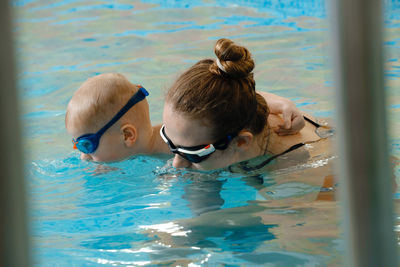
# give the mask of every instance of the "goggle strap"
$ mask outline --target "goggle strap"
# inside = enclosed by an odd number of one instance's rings
[[[160,135],[165,143],[169,144],[169,142],[168,138],[164,135],[163,130],[164,132],[164,127],[166,126],[162,125],[160,129]]]
[[[135,94],[110,121],[102,128],[94,135],[96,135],[100,136],[117,121],[129,110],[132,106],[141,101],[147,96],[149,95],[149,94],[145,88],[140,85],[139,84],[139,89]]]

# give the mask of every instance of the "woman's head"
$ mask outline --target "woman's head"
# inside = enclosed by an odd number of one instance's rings
[[[254,135],[261,134],[267,125],[268,108],[264,99],[256,93],[253,74],[254,62],[248,49],[227,39],[219,39],[215,46],[215,53],[218,60],[209,59],[201,60],[191,67],[180,76],[171,87],[166,96],[166,109],[168,117],[178,115],[188,120],[196,122],[207,129],[207,139],[211,144],[223,139],[228,136],[234,137],[244,129]],[[164,117],[165,129],[166,133],[173,131],[167,127],[170,120]],[[186,140],[178,140],[191,144],[189,136]],[[176,142],[180,145],[186,145]]]

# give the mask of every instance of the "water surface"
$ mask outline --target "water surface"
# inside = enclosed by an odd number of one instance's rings
[[[148,91],[152,123],[161,123],[164,92],[178,74],[200,59],[213,56],[213,45],[218,38],[225,37],[247,46],[255,57],[257,89],[282,95],[294,101],[299,108],[315,116],[332,118],[334,114],[334,97],[329,56],[330,39],[324,1],[216,1],[86,1],[14,0],[14,31],[16,39],[19,81],[27,161],[26,165],[31,203],[30,213],[35,265],[42,266],[255,266],[311,266],[342,265],[343,241],[334,193],[337,184],[333,178],[334,153],[317,152],[306,162],[297,162],[284,158],[280,161],[287,164],[253,173],[233,173],[225,171],[207,174],[173,170],[168,159],[140,156],[119,163],[105,164],[82,162],[73,150],[64,126],[65,108],[73,93],[87,78],[100,73],[121,72],[132,82],[142,84]],[[400,94],[399,31],[400,6],[398,1],[385,1],[385,74],[391,152],[396,180],[400,178],[399,160],[400,156]]]

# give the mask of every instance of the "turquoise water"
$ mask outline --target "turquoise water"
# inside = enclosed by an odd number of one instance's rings
[[[279,168],[251,174],[221,172],[206,174],[173,170],[169,159],[140,156],[119,163],[105,164],[82,162],[73,150],[64,126],[65,108],[74,91],[90,76],[107,72],[121,72],[133,83],[140,83],[149,90],[150,113],[153,123],[161,122],[164,92],[180,72],[201,58],[213,56],[213,45],[218,38],[227,37],[248,46],[256,60],[255,75],[258,89],[275,93],[290,98],[300,109],[319,117],[334,117],[332,77],[329,57],[330,41],[326,11],[322,1],[117,1],[76,1],[14,0],[16,49],[26,152],[26,171],[29,185],[31,228],[34,264],[38,266],[174,266],[309,266],[341,265],[344,252],[336,200],[332,200],[333,192],[322,184],[333,174],[334,155],[321,153],[316,147],[312,157],[306,162],[295,162],[285,158]],[[400,180],[400,136],[400,74],[399,51],[400,2],[385,1],[385,71],[391,154],[394,159],[395,178]]]

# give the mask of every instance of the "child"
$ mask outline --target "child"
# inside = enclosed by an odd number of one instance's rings
[[[81,151],[81,159],[106,162],[121,160],[137,154],[148,154],[171,153],[168,147],[159,134],[161,125],[152,126],[149,114],[149,106],[145,97],[149,94],[143,87],[130,83],[123,75],[116,73],[107,73],[90,78],[86,81],[82,85],[74,94],[68,105],[65,120],[66,129],[73,138],[74,147]],[[283,135],[297,133],[305,124],[301,114],[292,102],[284,98],[268,93],[263,92],[262,96],[268,100],[271,113],[282,114],[285,123],[275,131]]]
[[[106,162],[109,161],[118,161],[133,155],[140,154],[146,154],[169,153],[168,147],[161,139],[159,135],[160,125],[152,126],[150,121],[148,101],[145,98],[147,91],[139,86],[131,83],[122,75],[117,73],[107,73],[90,78],[76,91],[68,105],[65,120],[66,129],[70,135],[74,137],[75,146],[82,152],[81,159]],[[120,110],[123,115],[112,124],[102,135],[93,137],[89,140],[79,140],[79,138],[90,133],[95,133],[109,122]],[[91,150],[91,142],[95,143],[99,141],[97,149]],[[129,105],[123,110],[124,104],[131,100]]]

